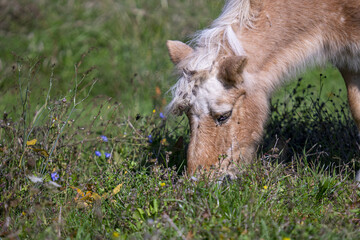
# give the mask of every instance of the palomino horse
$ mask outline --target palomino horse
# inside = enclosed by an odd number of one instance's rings
[[[172,88],[173,99],[168,107],[169,112],[176,114],[186,113],[190,123],[191,135],[187,160],[188,173],[192,174],[199,167],[207,169],[214,165],[219,165],[226,172],[231,170],[231,165],[251,162],[257,146],[262,137],[265,123],[269,113],[269,100],[275,89],[287,80],[311,65],[324,65],[329,62],[339,69],[346,83],[349,103],[353,117],[359,129],[360,127],[360,0],[350,0],[228,0],[225,5],[221,14],[208,29],[198,32],[192,42],[193,48],[179,41],[168,41],[167,45],[171,59],[179,71],[180,77],[178,81]]]

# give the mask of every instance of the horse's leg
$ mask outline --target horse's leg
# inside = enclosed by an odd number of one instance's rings
[[[343,77],[346,84],[349,104],[352,115],[359,130],[360,130],[360,72],[355,73],[351,71],[339,69]]]
[[[352,115],[359,130],[360,130],[360,72],[355,72],[342,69],[340,69],[340,71],[343,77],[346,84],[349,104]],[[356,175],[356,180],[360,182],[360,171],[359,169]]]

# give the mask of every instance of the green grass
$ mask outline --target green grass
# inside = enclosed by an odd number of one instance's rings
[[[13,89],[17,87],[10,81],[12,66],[17,63],[14,54],[19,56],[33,58],[44,56],[45,60],[39,70],[40,77],[33,84],[42,86],[46,85],[46,78],[49,74],[49,66],[55,64],[54,70],[56,77],[53,91],[57,94],[64,95],[73,84],[69,80],[73,78],[74,72],[74,63],[79,61],[82,54],[92,48],[91,57],[82,63],[83,71],[93,66],[99,70],[93,75],[100,80],[99,86],[93,90],[92,96],[103,95],[109,96],[126,103],[126,112],[148,112],[162,100],[155,98],[155,87],[159,86],[163,94],[177,80],[172,77],[172,64],[169,59],[165,43],[167,39],[176,39],[185,40],[197,30],[208,25],[221,9],[222,3],[215,1],[206,4],[206,8],[202,7],[205,2],[198,3],[193,1],[169,1],[168,5],[155,1],[135,1],[131,0],[121,1],[77,1],[49,3],[42,1],[34,1],[30,3],[20,0],[8,3],[8,7],[1,10],[3,15],[10,15],[3,23],[3,33],[0,40],[1,72],[1,79],[2,89]],[[15,96],[9,92],[1,97],[1,101],[7,103],[13,102]],[[26,10],[31,7],[34,9],[32,13]]]
[[[7,106],[15,101],[17,84],[11,81],[13,68],[18,60],[17,56],[34,59],[40,56],[45,58],[38,70],[38,76],[32,83],[32,91],[37,95],[42,92],[42,87],[47,86],[50,66],[55,64],[54,71],[55,75],[53,92],[57,95],[65,96],[68,90],[73,86],[74,64],[80,61],[82,55],[92,49],[90,55],[82,64],[82,72],[94,66],[93,77],[98,79],[100,84],[91,92],[92,96],[104,95],[114,98],[125,105],[125,113],[136,112],[144,113],[149,112],[156,106],[162,107],[162,99],[156,96],[155,89],[158,85],[163,95],[176,80],[172,73],[172,64],[169,59],[165,44],[167,39],[189,40],[194,32],[209,25],[218,14],[223,6],[223,2],[215,1],[166,1],[134,1],[130,0],[122,1],[71,1],[66,3],[60,2],[50,3],[38,0],[30,2],[19,0],[7,3],[7,7],[2,8],[1,13],[5,18],[1,24],[0,49],[0,86],[2,90],[1,99],[2,104],[0,111],[4,111]],[[327,93],[336,89],[343,84],[335,70],[330,68],[323,73],[331,77],[335,75],[331,83],[326,84]],[[319,71],[307,73],[305,79],[311,80]]]
[[[252,165],[242,169],[237,179],[231,182],[217,182],[204,175],[189,177],[184,174],[186,145],[189,139],[189,131],[186,118],[170,118],[165,121],[158,116],[167,102],[165,92],[175,81],[165,45],[166,39],[178,39],[186,41],[193,32],[208,25],[222,9],[223,1],[111,1],[81,1],[53,2],[37,0],[32,2],[17,0],[0,7],[1,17],[0,32],[0,238],[41,239],[171,239],[359,239],[360,192],[354,181],[354,171],[359,168],[359,141],[356,128],[348,111],[343,83],[338,72],[332,68],[312,70],[302,75],[303,80],[294,82],[279,90],[272,102],[272,110],[264,140]],[[51,173],[59,174],[58,187],[52,185]],[[42,177],[44,183],[33,183],[32,176]],[[101,135],[106,135],[109,141],[103,141]],[[100,151],[102,156],[96,156],[94,151]],[[105,153],[111,153],[111,158],[105,158]]]

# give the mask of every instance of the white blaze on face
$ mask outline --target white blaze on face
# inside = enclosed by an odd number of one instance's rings
[[[221,114],[226,112],[231,111],[233,105],[222,102],[221,99],[227,98],[227,92],[222,83],[214,76],[210,76],[210,78],[204,81],[199,87],[197,95],[193,97],[191,104],[192,106],[192,112],[199,117],[203,115],[217,114]]]

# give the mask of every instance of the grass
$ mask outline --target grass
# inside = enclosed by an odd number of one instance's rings
[[[54,93],[64,95],[72,85],[69,80],[73,78],[73,64],[78,62],[82,54],[93,48],[92,57],[82,63],[85,69],[95,66],[98,70],[94,76],[101,80],[101,88],[95,88],[92,92],[92,96],[104,95],[114,97],[119,101],[127,103],[126,112],[133,111],[143,113],[150,111],[163,100],[154,98],[157,85],[163,94],[175,80],[169,82],[172,75],[172,64],[169,60],[165,44],[167,39],[179,39],[183,40],[198,29],[208,25],[213,17],[220,11],[222,3],[215,1],[206,4],[206,8],[202,7],[205,2],[197,3],[190,1],[166,1],[162,4],[157,1],[115,1],[111,0],[103,1],[70,1],[65,4],[60,2],[50,4],[39,0],[30,3],[26,1],[18,0],[1,9],[1,14],[7,16],[2,24],[2,33],[0,45],[2,88],[13,89],[17,87],[10,81],[12,68],[16,61],[14,54],[31,58],[44,56],[45,60],[39,70],[39,77],[35,83],[42,86],[47,83],[43,81],[49,74],[49,66],[55,64],[54,72],[56,77],[54,81]],[[0,98],[7,103],[14,102],[14,95],[8,92]]]
[[[353,180],[355,170],[359,168],[359,154],[357,130],[348,111],[343,85],[338,72],[331,68],[324,70],[314,70],[304,74],[303,78],[282,89],[273,99],[272,110],[265,137],[254,163],[243,170],[236,181],[222,183],[210,180],[204,175],[189,177],[184,174],[186,142],[190,139],[186,118],[161,118],[159,114],[166,103],[164,93],[176,79],[171,76],[172,67],[166,52],[165,39],[180,39],[209,24],[219,12],[223,3],[216,1],[70,1],[66,3],[46,2],[38,0],[31,3],[18,0],[0,8],[1,16],[6,16],[1,23],[0,60],[0,109],[2,113],[0,125],[0,238],[19,239],[171,239],[355,239],[359,238],[360,192]]]

